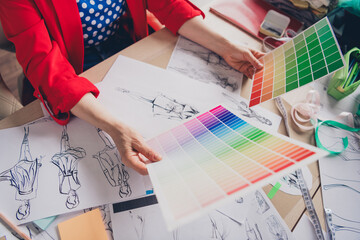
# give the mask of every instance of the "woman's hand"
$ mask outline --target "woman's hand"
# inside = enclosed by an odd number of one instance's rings
[[[239,71],[245,74],[248,78],[252,78],[255,70],[263,67],[259,60],[264,54],[262,52],[233,44],[218,33],[201,18],[201,16],[197,16],[185,22],[181,27],[178,32],[182,35],[191,40],[198,43],[221,56],[230,66]]]
[[[123,123],[119,121],[103,107],[100,103],[91,93],[86,93],[80,100],[71,110],[72,113],[78,117],[86,121],[94,126],[103,130],[109,134],[113,140],[121,156],[121,160],[125,165],[134,169],[141,174],[144,175],[148,173],[143,156],[152,162],[161,160],[161,156],[148,147],[141,135]]]
[[[112,138],[121,156],[121,160],[125,165],[134,169],[141,174],[144,175],[148,174],[146,166],[144,157],[153,162],[161,160],[161,156],[150,148],[144,141],[143,137],[130,127],[122,123],[119,123],[112,127],[114,129],[108,132]]]
[[[265,55],[262,52],[252,49],[241,46],[232,46],[230,51],[227,51],[230,53],[225,53],[223,56],[224,60],[232,67],[237,70],[243,73],[249,78],[251,79],[256,69],[261,69],[263,66],[261,62],[258,59]]]

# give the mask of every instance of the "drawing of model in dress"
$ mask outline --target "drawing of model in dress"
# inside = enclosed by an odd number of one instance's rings
[[[107,180],[112,187],[116,187],[119,186],[119,195],[121,198],[126,197],[131,195],[132,191],[130,186],[128,182],[129,178],[129,174],[125,166],[121,161],[121,158],[118,151],[116,147],[110,140],[106,134],[99,128],[97,130],[100,137],[105,145],[104,149],[98,152],[97,154],[93,155],[93,158],[97,159],[104,174]]]
[[[155,97],[151,96],[144,96],[139,93],[122,88],[116,88],[116,90],[122,93],[127,94],[134,99],[142,101],[146,103],[150,103],[154,117],[159,116],[164,117],[168,119],[182,120],[190,118],[199,113],[195,108],[190,105],[186,103],[181,103],[177,100],[167,96],[162,93],[158,93]]]
[[[79,198],[77,192],[76,192],[81,186],[80,182],[78,178],[78,161],[86,156],[86,152],[83,148],[79,147],[74,148],[70,146],[69,139],[66,126],[64,126],[61,138],[60,152],[55,154],[52,158],[51,162],[59,168],[59,175],[58,173],[59,181],[59,189],[60,193],[68,196],[65,204],[68,209],[72,209],[78,206],[79,202]]]
[[[29,133],[29,128],[27,125],[24,129],[24,136],[20,150],[20,156],[17,164],[11,168],[0,173],[0,181],[9,181],[11,185],[17,189],[15,199],[22,202],[18,209],[16,213],[16,218],[19,220],[24,220],[29,216],[30,212],[30,200],[36,198],[38,185],[38,179],[39,169],[41,166],[40,159],[37,158],[33,159],[30,152],[29,141],[28,137]]]

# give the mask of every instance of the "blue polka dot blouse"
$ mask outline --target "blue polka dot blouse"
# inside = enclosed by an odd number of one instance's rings
[[[112,34],[113,36],[120,25],[115,21],[125,13],[126,5],[125,0],[76,0],[78,6],[80,18],[81,18],[83,32],[84,42],[84,46],[87,47],[95,46],[108,39]]]

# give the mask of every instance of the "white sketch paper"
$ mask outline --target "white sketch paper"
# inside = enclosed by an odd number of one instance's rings
[[[249,109],[245,100],[239,94],[226,91],[212,84],[206,84],[202,82],[191,79],[183,75],[172,72],[137,61],[123,56],[119,56],[102,82],[97,85],[100,91],[99,100],[112,113],[122,121],[135,129],[145,138],[149,138],[155,136],[160,132],[171,128],[175,126],[181,121],[190,118],[212,106],[222,103],[226,104],[236,112],[240,113],[246,120],[250,119],[274,131],[278,129],[281,119],[279,116],[267,110],[260,108]],[[133,71],[133,69],[141,69],[141,71]]]
[[[235,70],[227,64],[225,60],[215,53],[184,37],[179,36],[178,40],[167,67],[168,70],[177,72],[185,75],[191,78],[207,83],[213,83],[226,90],[232,92],[239,92],[242,84],[243,74]]]
[[[327,217],[328,226],[328,231],[337,239],[359,239],[360,235],[360,210],[359,206],[360,198],[360,145],[358,138],[352,133],[346,131],[324,126],[319,128],[319,136],[323,145],[329,149],[336,151],[340,151],[343,147],[342,138],[347,137],[349,142],[349,146],[343,153],[326,157],[319,160],[320,173],[321,179],[323,201],[324,207],[329,213]]]
[[[114,228],[114,239],[134,239],[138,240],[157,239],[161,240],[166,239],[180,240],[185,239],[220,239],[224,240],[233,239],[256,239],[260,240],[265,239],[293,239],[292,234],[262,189],[248,194],[242,198],[237,198],[222,207],[210,212],[205,216],[179,228],[171,232],[168,232],[158,204],[153,200],[154,196],[147,196],[147,199],[143,198],[137,203],[143,207],[129,209],[115,204],[111,206],[111,216]],[[257,201],[256,198],[261,198],[261,201]]]
[[[92,157],[104,150],[104,142],[100,137],[96,128],[77,118],[72,119],[66,127],[60,126],[47,117],[24,126],[2,130],[0,132],[0,150],[2,154],[0,158],[0,212],[4,213],[11,221],[20,224],[50,216],[57,215],[113,202],[117,202],[130,197],[140,196],[144,194],[145,188],[142,176],[131,169],[122,166],[121,174],[122,178],[121,186],[113,187],[104,174],[104,170],[97,159]],[[119,191],[123,191],[126,193],[119,196]]]

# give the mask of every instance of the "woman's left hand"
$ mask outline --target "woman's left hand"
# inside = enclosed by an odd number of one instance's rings
[[[229,51],[229,53],[223,55],[224,60],[232,67],[237,70],[243,73],[249,78],[251,79],[256,70],[256,69],[260,69],[264,67],[263,66],[262,64],[259,60],[263,55],[264,57],[264,53],[259,51],[241,46],[233,46],[231,51]]]

